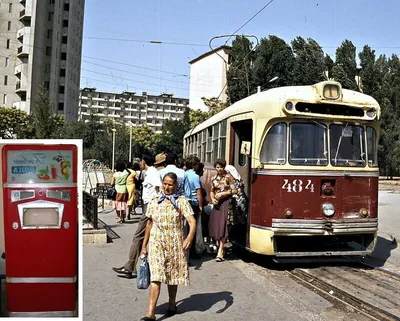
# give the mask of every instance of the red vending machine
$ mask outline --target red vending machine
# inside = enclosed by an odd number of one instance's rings
[[[56,317],[65,316],[74,316],[76,311],[77,289],[76,285],[77,271],[77,146],[60,144],[50,145],[34,144],[30,145],[6,145],[2,147],[2,172],[3,194],[4,232],[6,258],[7,306],[9,316],[52,316]]]

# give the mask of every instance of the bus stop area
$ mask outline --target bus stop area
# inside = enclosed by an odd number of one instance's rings
[[[368,320],[349,309],[338,308],[329,301],[291,279],[279,268],[268,268],[258,263],[265,258],[248,254],[237,258],[234,253],[221,263],[215,262],[214,257],[205,254],[202,258],[190,261],[190,270],[191,286],[179,286],[177,298],[178,314],[167,319],[174,320],[341,320]],[[138,320],[146,314],[148,301],[148,290],[137,290],[136,279],[126,279],[117,276],[111,267],[120,267],[126,262],[130,245],[140,214],[134,216],[133,220],[121,225],[115,225],[115,213],[110,205],[106,205],[104,210],[99,209],[99,220],[108,226],[112,232],[109,236],[109,242],[105,244],[84,244],[83,253],[83,317],[84,321],[105,320]],[[388,222],[382,221],[377,247],[373,256],[367,259],[370,264],[381,267],[395,273],[400,273],[400,252],[395,240],[391,228],[400,225],[400,217]],[[166,319],[165,313],[168,307],[168,298],[166,285],[161,285],[161,293],[156,310],[157,321]],[[388,213],[384,211],[391,211],[392,207],[385,209],[386,199],[383,199],[382,219]],[[393,206],[400,206],[400,201]]]

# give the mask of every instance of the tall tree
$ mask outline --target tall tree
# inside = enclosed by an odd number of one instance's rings
[[[336,53],[336,59],[335,66],[332,70],[332,75],[337,81],[341,82],[343,87],[349,89],[355,90],[359,90],[356,81],[357,70],[356,55],[356,48],[350,40],[346,40],[342,42],[341,46],[337,48]]]
[[[371,95],[375,94],[379,88],[379,82],[378,75],[376,71],[375,60],[375,51],[371,49],[368,45],[365,45],[362,52],[359,53],[360,62],[361,70],[360,72],[361,86],[362,91],[366,94]]]
[[[53,103],[49,97],[49,93],[44,85],[42,85],[38,94],[38,96],[35,102],[32,118],[33,124],[35,131],[35,138],[43,139],[50,138],[59,138],[60,133],[60,129],[64,126],[65,121],[63,116],[56,113],[54,108]]]
[[[275,87],[293,85],[293,69],[295,61],[291,47],[282,39],[271,34],[268,38],[261,39],[260,44],[255,51],[255,58],[252,70],[253,72],[253,83],[252,87],[256,89],[259,85],[262,89],[266,89]],[[279,77],[273,82],[269,82],[276,77]]]
[[[325,69],[326,71],[324,53],[322,49],[316,41],[310,38],[306,40],[302,37],[298,37],[291,42],[295,59],[293,74],[294,85],[308,85],[316,83],[321,81],[325,79]]]
[[[252,49],[253,45],[246,36],[236,36],[232,43],[232,47],[230,53],[230,61],[229,68],[227,72],[227,89],[229,101],[231,104],[248,96],[251,94],[251,69],[253,54]]]

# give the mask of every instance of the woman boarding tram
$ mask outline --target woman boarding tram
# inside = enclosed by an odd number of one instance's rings
[[[380,108],[376,100],[369,96],[358,92],[342,89],[340,83],[333,81],[326,81],[308,86],[281,87],[254,94],[234,104],[197,126],[184,136],[184,156],[197,155],[205,164],[203,186],[210,186],[211,177],[215,175],[212,164],[217,158],[224,158],[235,167],[243,180],[246,194],[249,198],[249,211],[245,227],[233,230],[244,231],[245,235],[229,235],[232,240],[243,240],[242,245],[252,251],[282,259],[286,257],[365,255],[372,252],[376,243],[378,222],[377,210],[378,184],[377,144],[379,135]]]

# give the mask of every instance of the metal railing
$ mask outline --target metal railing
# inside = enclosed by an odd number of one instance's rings
[[[84,217],[88,220],[89,223],[91,223],[94,229],[98,229],[98,201],[97,196],[92,195],[84,191],[83,192],[83,213]]]

